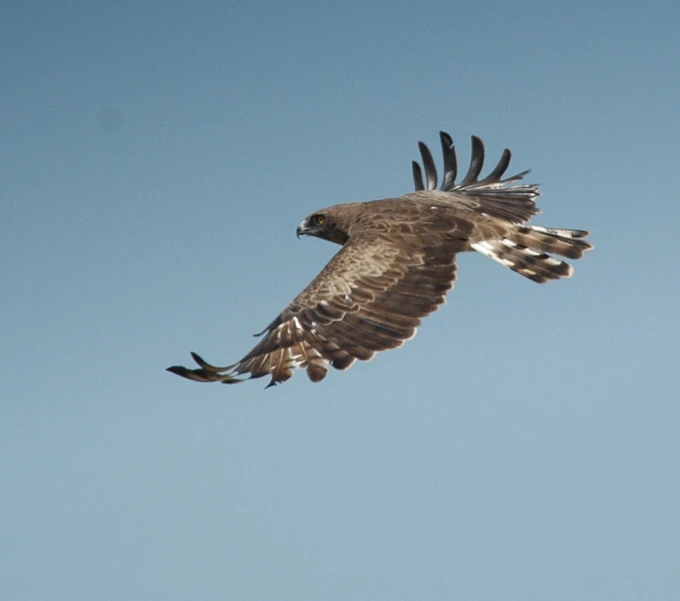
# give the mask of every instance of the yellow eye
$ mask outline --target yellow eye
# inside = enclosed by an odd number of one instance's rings
[[[325,223],[326,219],[325,215],[319,214],[312,216],[312,219],[313,225],[317,226],[321,226]]]

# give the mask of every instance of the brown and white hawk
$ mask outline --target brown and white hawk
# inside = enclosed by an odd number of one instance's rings
[[[538,185],[512,184],[522,179],[528,171],[503,179],[511,157],[509,149],[504,150],[500,160],[490,174],[479,180],[484,160],[483,140],[473,135],[470,167],[461,181],[456,184],[457,164],[452,138],[446,133],[440,132],[444,163],[444,179],[438,190],[436,165],[426,144],[419,142],[425,177],[417,161],[412,164],[416,191],[394,198],[338,205],[316,211],[302,221],[296,234],[314,236],[339,244],[342,248],[296,298],[261,332],[262,340],[238,362],[224,367],[214,367],[192,352],[197,370],[174,365],[167,370],[197,382],[234,383],[270,375],[269,387],[288,380],[297,368],[304,368],[310,380],[317,383],[325,377],[330,366],[340,370],[348,369],[357,359],[367,361],[380,351],[398,347],[414,336],[422,318],[438,308],[456,277],[456,256],[459,252],[475,250],[538,283],[573,275],[573,267],[547,253],[578,260],[592,246],[584,240],[587,231],[525,225],[539,210],[534,203],[539,194]]]

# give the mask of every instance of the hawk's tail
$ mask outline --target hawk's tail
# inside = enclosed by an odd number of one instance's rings
[[[588,235],[588,231],[551,228],[536,226],[517,226],[502,239],[485,240],[471,245],[475,250],[528,278],[539,283],[544,283],[549,280],[571,277],[574,267],[561,260],[555,258],[546,253],[552,253],[572,259],[582,258],[584,252],[591,249],[593,245],[582,239]]]

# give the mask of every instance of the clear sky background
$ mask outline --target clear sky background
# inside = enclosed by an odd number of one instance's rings
[[[680,217],[677,176],[680,153],[680,8],[677,2],[391,2],[268,2],[15,2],[5,7],[0,24],[0,245],[1,267],[0,598],[10,601],[219,600],[677,600],[680,595],[680,387],[677,230]],[[306,214],[330,204],[395,196],[412,189],[410,165],[421,139],[437,150],[439,129],[451,132],[466,163],[471,133],[484,138],[491,163],[507,145],[514,153],[511,172],[532,168],[529,180],[542,184],[540,225],[590,229],[596,249],[576,264],[575,278],[539,286],[478,255],[461,256],[458,282],[445,307],[427,319],[413,342],[312,385],[301,372],[285,385],[264,391],[265,379],[230,387],[191,383],[163,371],[169,364],[188,364],[191,349],[217,365],[236,361],[254,345],[253,338],[325,264],[337,247],[314,239],[295,240],[295,228]]]

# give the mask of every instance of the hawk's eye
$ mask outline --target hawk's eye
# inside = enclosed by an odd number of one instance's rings
[[[321,214],[317,214],[312,217],[312,224],[315,226],[321,226],[325,223],[326,219],[325,215]]]

